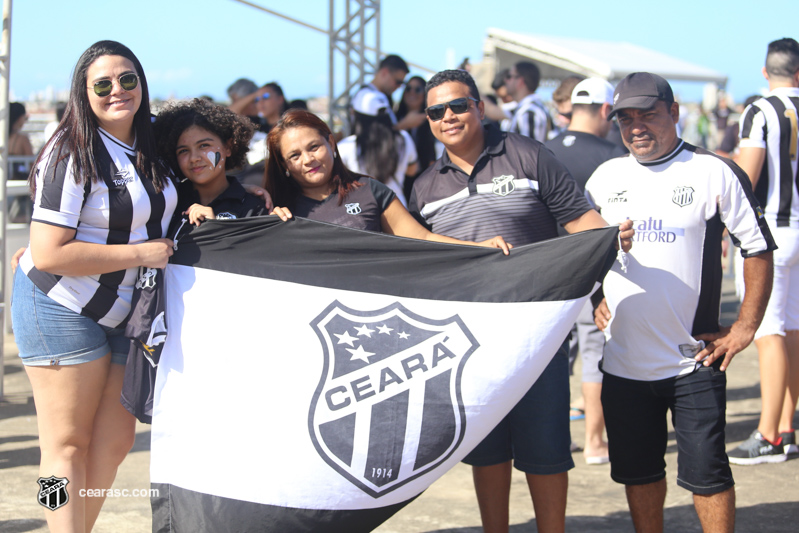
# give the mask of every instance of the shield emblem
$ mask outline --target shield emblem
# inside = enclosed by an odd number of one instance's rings
[[[492,178],[493,185],[492,190],[493,193],[504,197],[511,193],[515,190],[514,176],[510,175],[505,175],[501,176]]]
[[[675,188],[672,200],[677,206],[683,207],[692,203],[694,190],[693,187],[683,186]]]
[[[352,310],[335,301],[310,323],[322,344],[324,356],[323,372],[310,407],[309,420],[310,436],[317,451],[324,460],[344,477],[374,498],[378,498],[435,468],[458,448],[464,436],[466,419],[461,396],[461,377],[466,362],[479,345],[458,315],[444,319],[433,319],[414,314],[398,302],[377,311]]]
[[[359,203],[347,203],[349,204],[345,204],[345,206],[347,214],[352,215],[356,215],[361,214],[362,210]]]
[[[70,500],[65,486],[69,483],[68,478],[59,478],[51,476],[48,478],[39,478],[38,481],[40,488],[38,495],[38,502],[43,506],[53,511],[63,506]]]

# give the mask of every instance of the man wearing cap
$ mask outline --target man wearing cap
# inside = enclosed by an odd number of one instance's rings
[[[613,99],[613,87],[605,79],[589,78],[579,82],[572,88],[570,108],[571,121],[567,130],[545,144],[566,167],[583,192],[588,179],[599,165],[612,158],[625,155],[626,151],[615,144],[604,139],[612,124],[607,120],[610,113]],[[585,404],[585,443],[583,452],[587,464],[603,464],[608,462],[607,443],[603,440],[604,420],[600,398],[602,383],[602,374],[598,367],[604,343],[604,337],[593,321],[593,307],[589,301],[582,311],[573,330],[570,345],[570,362],[576,358],[578,347],[582,360],[582,393]]]
[[[799,114],[799,43],[790,37],[769,43],[763,74],[768,81],[770,92],[746,108],[740,122],[740,152],[736,160],[748,175],[779,248],[774,254],[774,286],[764,319],[754,338],[759,357],[761,385],[761,413],[758,426],[747,440],[728,453],[733,464],[749,465],[785,461],[788,453],[797,453],[795,432],[792,424],[799,394],[799,191],[796,186],[799,173],[799,136],[796,131]]]
[[[613,159],[601,165],[587,182],[586,191],[606,219],[632,219],[637,234],[626,268],[615,264],[604,280],[604,299],[596,310],[596,322],[607,338],[601,368],[604,374],[602,400],[608,434],[612,479],[624,485],[636,532],[662,532],[666,489],[664,457],[668,438],[666,414],[671,409],[678,450],[677,484],[692,492],[695,507],[704,531],[733,532],[735,511],[734,483],[724,447],[726,370],[734,356],[751,342],[763,316],[771,285],[773,240],[744,172],[732,162],[681,140],[675,131],[680,111],[667,80],[651,73],[634,73],[621,80],[615,91],[611,116],[616,115],[630,156]],[[730,328],[718,324],[721,287],[721,237],[725,226],[743,252],[746,292],[737,320]]]
[[[427,84],[427,115],[433,134],[446,148],[445,154],[415,181],[408,209],[435,232],[450,236],[476,236],[497,231],[516,246],[556,237],[558,223],[571,233],[605,226],[606,222],[588,203],[566,169],[538,142],[518,134],[502,132],[495,127],[483,128],[484,106],[474,80],[466,71],[448,70],[435,74]],[[512,466],[525,472],[534,506],[537,527],[540,532],[564,532],[569,469],[573,467],[570,449],[568,406],[569,399],[567,350],[565,345],[553,358],[536,383],[511,412],[464,461],[473,466],[474,479],[484,530],[490,532],[508,531],[510,489]],[[622,228],[623,248],[629,248],[632,232],[628,221]]]
[[[361,87],[354,95],[351,102],[352,107],[366,109],[385,108],[387,113],[391,118],[396,130],[404,130],[411,129],[421,124],[425,118],[424,114],[420,112],[411,112],[398,123],[393,108],[392,94],[403,85],[405,77],[409,74],[408,64],[399,55],[387,55],[379,64],[377,72],[371,82]]]

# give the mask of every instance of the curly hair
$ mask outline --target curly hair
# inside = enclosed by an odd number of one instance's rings
[[[250,141],[254,133],[254,127],[250,120],[237,114],[226,108],[203,99],[196,98],[190,101],[168,103],[157,116],[154,125],[158,153],[160,157],[170,165],[179,178],[184,178],[178,164],[176,152],[177,142],[185,130],[192,126],[197,126],[217,135],[225,144],[230,143],[231,154],[225,161],[225,170],[237,168],[244,164]]]

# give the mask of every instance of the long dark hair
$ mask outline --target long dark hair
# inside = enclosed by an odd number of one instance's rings
[[[269,154],[265,170],[265,187],[271,196],[275,206],[294,208],[297,197],[302,193],[299,185],[293,178],[286,176],[287,168],[280,149],[280,141],[283,135],[287,130],[298,127],[306,127],[317,131],[327,143],[332,133],[327,124],[314,114],[302,109],[289,109],[281,118],[279,122],[272,128],[267,137],[267,145]],[[352,172],[343,164],[337,147],[333,150],[334,160],[330,182],[332,190],[337,191],[340,205],[351,191],[361,185],[356,181],[363,175]]]
[[[414,140],[418,158],[417,176],[425,170],[437,159],[435,146],[436,140],[430,128],[429,122],[426,119],[418,128],[410,132]],[[413,76],[407,81],[397,112],[397,121],[401,120],[411,111],[406,104],[404,99],[405,93],[411,85],[412,81],[417,80],[421,85],[423,89],[422,107],[419,111],[424,112],[424,108],[426,101],[426,82],[421,76]],[[406,178],[404,188],[407,196],[409,199],[413,180]]]
[[[135,165],[140,177],[152,181],[159,192],[163,189],[168,171],[157,156],[155,140],[152,130],[148,88],[145,74],[139,61],[130,49],[116,41],[105,40],[94,43],[81,55],[74,69],[69,99],[67,103],[63,118],[45,148],[41,151],[34,167],[39,164],[48,147],[52,146],[53,155],[58,162],[73,155],[73,170],[75,182],[79,183],[84,179],[94,182],[100,179],[96,165],[96,155],[102,142],[97,131],[98,123],[89,103],[87,70],[99,57],[110,55],[125,57],[134,65],[142,90],[142,97],[140,105],[134,116],[133,129],[135,133],[137,154]],[[34,172],[29,179],[32,190],[35,186]]]
[[[373,177],[383,183],[388,183],[395,175],[400,159],[400,154],[406,149],[404,140],[401,134],[393,130],[393,122],[390,115],[381,111],[376,117],[355,112],[355,125],[354,129],[358,158],[361,170],[366,174]]]

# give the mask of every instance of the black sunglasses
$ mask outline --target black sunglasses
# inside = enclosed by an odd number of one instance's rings
[[[431,120],[436,121],[440,120],[445,116],[447,107],[451,109],[453,113],[458,114],[466,113],[468,109],[470,100],[476,103],[480,101],[472,97],[463,97],[445,103],[432,105],[425,109],[427,115]]]
[[[420,94],[424,92],[424,87],[422,86],[417,86],[409,85],[407,86],[406,87],[406,91],[409,92]]]
[[[117,79],[122,89],[126,91],[132,91],[138,86],[139,80],[138,75],[134,73],[127,73],[122,75]],[[100,97],[105,97],[111,94],[113,87],[113,79],[104,79],[94,82],[93,89],[95,94]]]

